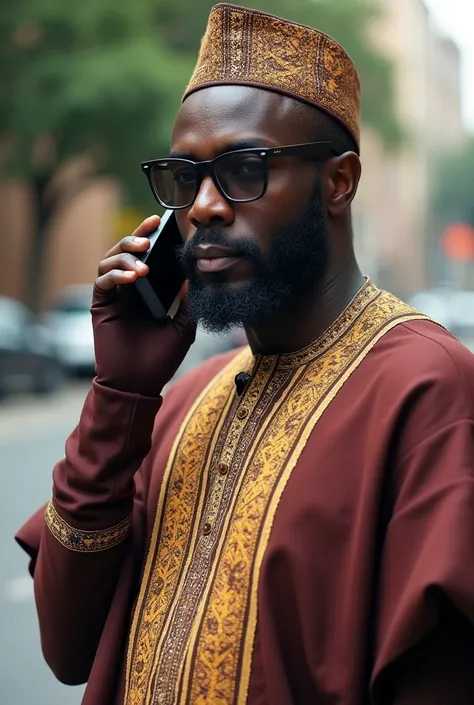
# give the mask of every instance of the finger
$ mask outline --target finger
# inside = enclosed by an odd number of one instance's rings
[[[126,236],[110,250],[105,254],[104,260],[126,252],[134,252],[139,253],[146,252],[150,246],[150,241],[146,238],[139,238],[132,236]]]
[[[155,230],[159,225],[162,219],[157,215],[152,215],[144,220],[136,229],[132,234],[132,237],[145,237]]]
[[[147,250],[150,245],[146,235],[149,235],[157,229],[161,220],[159,216],[153,215],[143,221],[131,235],[125,237],[115,245],[106,253],[105,258],[108,258],[122,252],[131,251],[143,252]]]
[[[122,269],[136,272],[138,276],[143,276],[147,274],[149,269],[147,265],[139,260],[132,253],[122,253],[103,260],[99,265],[98,270],[98,274],[101,275],[105,274],[115,269]]]
[[[118,286],[132,283],[137,280],[137,275],[136,271],[126,271],[118,269],[114,269],[98,277],[95,282],[95,287],[102,292],[110,291]]]

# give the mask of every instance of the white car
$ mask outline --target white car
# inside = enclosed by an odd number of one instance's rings
[[[72,375],[82,374],[93,375],[95,363],[94,345],[92,325],[90,310],[92,299],[92,285],[72,285],[63,290],[52,305],[45,313],[43,317],[43,322],[49,329],[54,342],[56,353],[63,366]]]

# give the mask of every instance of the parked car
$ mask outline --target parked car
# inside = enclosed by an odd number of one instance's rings
[[[45,313],[42,320],[50,332],[58,356],[67,373],[71,375],[93,375],[95,363],[93,332],[90,310],[92,299],[92,286],[88,284],[82,285],[71,285],[64,289]]]
[[[0,396],[22,391],[31,391],[37,394],[50,394],[59,389],[63,380],[63,368],[54,352],[54,345],[46,328],[38,323],[31,311],[20,302],[8,297],[0,296]]]

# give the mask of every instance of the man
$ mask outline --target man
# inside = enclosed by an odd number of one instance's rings
[[[71,684],[88,682],[83,705],[233,704],[266,705],[471,705],[474,701],[474,480],[473,476],[474,366],[472,355],[444,330],[362,277],[353,252],[350,209],[359,181],[359,86],[355,68],[342,48],[320,32],[258,12],[222,4],[213,8],[196,69],[173,128],[171,156],[149,165],[151,187],[164,205],[174,208],[184,241],[182,259],[190,280],[186,307],[161,327],[130,309],[130,283],[147,272],[134,255],[145,250],[158,218],[154,215],[110,252],[100,266],[92,307],[98,371],[78,426],[67,442],[65,458],[54,469],[53,500],[21,529],[17,540],[30,553],[44,655],[58,679]],[[162,399],[160,395],[192,344],[196,318],[212,331],[243,323],[250,347],[210,360],[175,383]]]

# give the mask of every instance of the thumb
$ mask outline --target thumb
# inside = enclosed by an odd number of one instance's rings
[[[92,309],[98,309],[116,302],[117,298],[117,288],[115,287],[107,291],[100,288],[95,284],[94,284],[92,296]]]
[[[187,301],[185,297],[181,302],[177,311],[173,319],[173,324],[180,336],[186,340],[191,344],[194,342],[196,336],[197,324],[191,317],[188,310]]]

